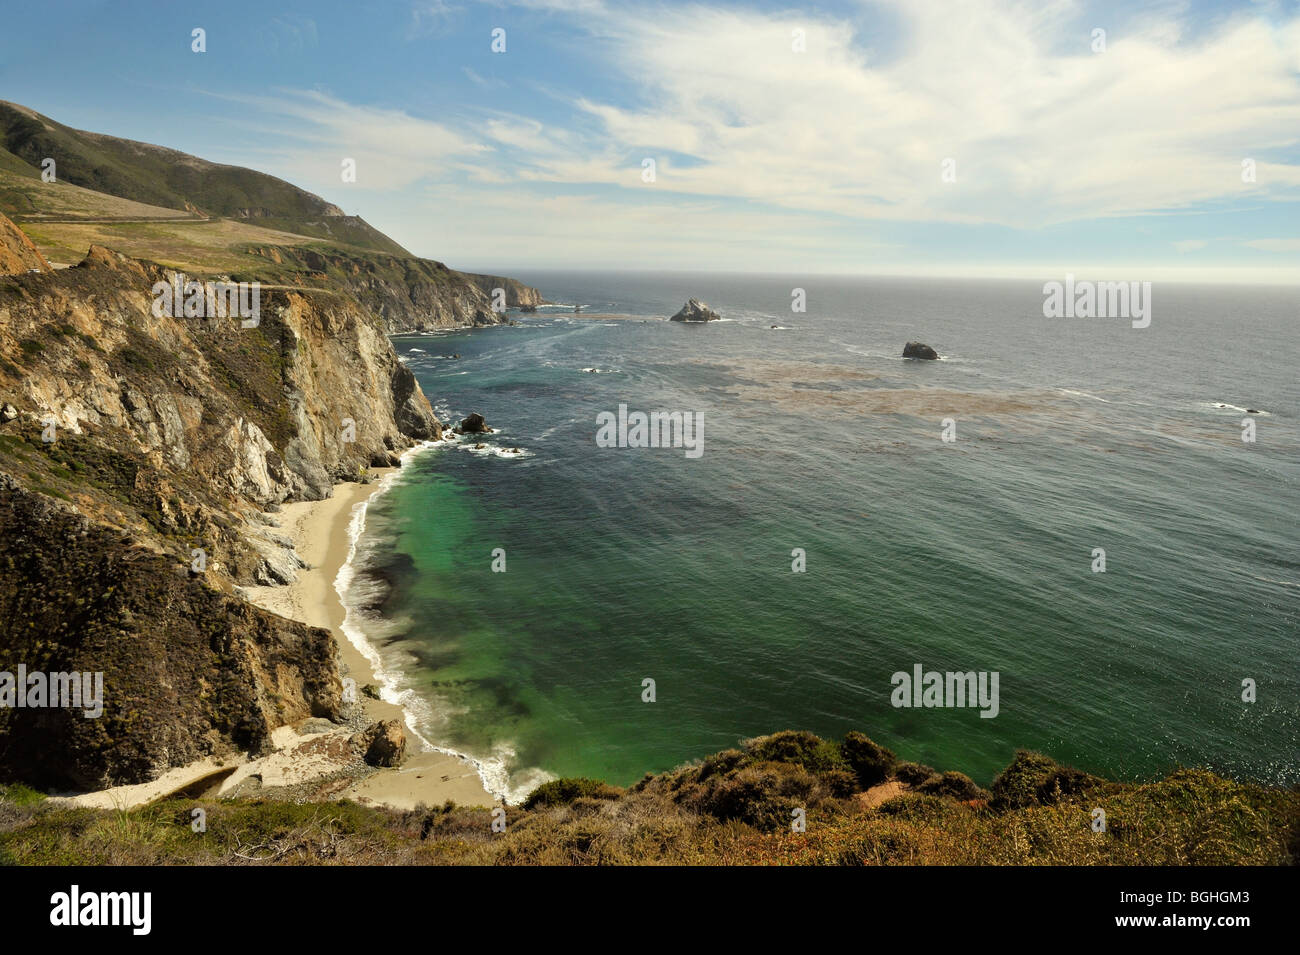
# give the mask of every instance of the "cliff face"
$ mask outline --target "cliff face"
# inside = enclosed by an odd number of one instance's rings
[[[493,292],[498,288],[503,289],[506,308],[542,304],[541,292],[510,278],[459,272],[433,260],[334,249],[328,250],[287,246],[248,247],[247,252],[263,257],[278,267],[302,273],[297,280],[329,287],[343,287],[367,309],[381,316],[389,334],[476,325],[498,324],[507,320],[506,314],[493,310]]]
[[[191,477],[257,504],[327,496],[334,481],[356,478],[364,467],[387,464],[414,439],[438,437],[442,431],[412,374],[396,358],[381,323],[346,296],[321,292],[261,290],[258,326],[242,329],[238,318],[191,318],[151,315],[154,282],[170,282],[173,272],[95,246],[81,265],[46,276],[20,276],[0,286],[0,352],[6,399],[32,422],[51,416],[60,438],[86,436],[163,472]]]
[[[8,475],[0,474],[0,533],[7,551],[0,565],[0,669],[15,674],[20,663],[30,672],[102,674],[102,715],[87,719],[85,697],[80,708],[0,708],[0,779],[18,779],[44,789],[91,789],[114,783],[146,781],[172,766],[233,749],[261,751],[276,727],[310,716],[338,718],[342,696],[334,640],[328,631],[283,619],[214,589],[167,553],[159,554],[78,513],[72,506],[26,490]]]
[[[153,286],[173,273],[94,246],[80,266],[47,274],[0,277],[0,535],[7,555],[0,562],[0,672],[27,669],[104,672],[104,716],[87,720],[77,711],[0,709],[0,776],[72,788],[144,780],[164,768],[225,748],[258,749],[276,726],[310,715],[337,712],[339,691],[334,643],[328,633],[281,620],[232,596],[234,585],[291,580],[301,565],[276,530],[274,512],[283,500],[327,497],[334,482],[362,477],[369,466],[390,465],[416,440],[441,436],[441,427],[412,374],[394,355],[383,322],[339,291],[261,290],[258,324],[244,328],[238,319],[153,316]],[[204,567],[191,570],[199,551]]]

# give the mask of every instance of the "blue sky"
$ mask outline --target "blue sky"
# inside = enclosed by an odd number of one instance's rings
[[[1110,3],[926,0],[820,3],[622,3],[606,0],[250,3],[11,3],[0,40],[0,98],[20,102],[69,125],[164,145],[281,176],[359,214],[415,252],[464,268],[675,268],[781,272],[1031,275],[1098,272],[1102,278],[1300,281],[1300,9],[1296,3]],[[205,29],[207,52],[191,52],[191,30]],[[342,159],[356,159],[357,182],[341,181]],[[495,28],[505,29],[505,53],[491,50]],[[646,158],[655,160],[655,182],[642,181]],[[1243,181],[1242,161],[1254,160],[1255,181]]]

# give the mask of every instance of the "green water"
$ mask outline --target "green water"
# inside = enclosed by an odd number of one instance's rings
[[[1036,287],[832,283],[809,294],[821,306],[792,321],[783,285],[716,277],[705,297],[735,322],[695,329],[655,322],[589,322],[544,313],[521,326],[397,342],[444,418],[479,410],[502,429],[478,452],[463,444],[416,456],[389,493],[373,499],[357,564],[382,569],[389,585],[381,616],[366,623],[426,740],[478,757],[491,784],[518,794],[548,775],[591,775],[623,784],[775,729],[804,728],[829,737],[860,728],[906,757],[988,781],[1023,746],[1091,770],[1136,779],[1190,763],[1269,782],[1297,782],[1298,441],[1292,292],[1251,306],[1257,322],[1247,336],[1219,320],[1238,300],[1203,292],[1166,300],[1144,337],[1123,328],[1045,321]],[[695,461],[678,449],[596,448],[596,414],[619,407],[702,412],[706,453]],[[999,715],[983,720],[975,708],[901,708],[891,705],[892,673],[923,668],[1000,673]],[[592,311],[649,312],[683,295],[628,277],[573,276],[540,283],[550,299],[593,303]],[[919,323],[950,361],[921,365],[893,354]],[[1240,413],[1217,403],[1263,408],[1259,443],[1240,442]],[[957,442],[939,441],[941,418],[957,420]],[[1258,702],[1241,701],[1242,678],[1258,682]],[[1092,572],[1093,547],[1107,550],[1107,572]],[[792,549],[806,550],[807,572],[792,572]],[[505,549],[506,572],[492,571],[494,549]],[[655,680],[655,702],[643,702],[644,679]]]

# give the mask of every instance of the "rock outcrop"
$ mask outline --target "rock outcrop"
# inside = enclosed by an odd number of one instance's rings
[[[928,345],[917,342],[908,342],[905,346],[902,357],[907,358],[930,360],[934,360],[940,357],[936,351]]]
[[[483,416],[476,412],[469,415],[461,421],[460,425],[455,429],[456,433],[463,434],[470,434],[493,433],[494,429],[487,425]]]
[[[354,748],[363,755],[365,762],[371,765],[381,767],[396,767],[405,759],[406,745],[406,738],[400,721],[394,719],[375,722],[363,732],[353,737]]]
[[[102,713],[93,717],[84,696],[79,707],[0,707],[0,780],[19,780],[44,789],[93,789],[112,784],[149,780],[168,768],[207,756],[268,749],[274,728],[308,717],[338,718],[342,694],[334,639],[328,631],[281,618],[216,589],[171,555],[125,537],[120,530],[89,519],[68,503],[25,489],[13,477],[0,473],[0,539],[5,540],[6,558],[0,569],[0,671],[83,675],[100,674]]]
[[[459,272],[433,260],[338,248],[316,249],[294,246],[251,247],[246,250],[279,267],[300,270],[304,282],[319,284],[323,288],[346,288],[364,308],[383,317],[385,330],[390,334],[446,328],[508,323],[506,312],[493,309],[499,301],[505,308],[533,306],[544,303],[539,291],[510,278]]]
[[[196,478],[257,505],[328,496],[334,482],[359,478],[373,459],[410,446],[414,440],[439,438],[441,427],[409,368],[397,359],[381,322],[352,300],[337,294],[263,290],[257,327],[243,329],[235,319],[154,317],[150,312],[152,284],[171,280],[171,271],[94,246],[81,265],[43,277],[38,287],[0,286],[0,389],[30,422],[52,416],[60,438],[86,435],[163,471],[185,471],[174,479]],[[51,316],[61,316],[62,324],[51,326]]]
[[[690,298],[680,311],[672,316],[670,320],[680,322],[703,322],[719,320],[721,316],[706,304],[695,298]]]

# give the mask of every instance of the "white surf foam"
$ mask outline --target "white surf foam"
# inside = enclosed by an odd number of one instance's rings
[[[1243,414],[1251,414],[1259,416],[1271,416],[1270,413],[1261,409],[1251,409],[1224,402],[1200,402],[1199,407],[1210,410],[1217,411],[1228,411]]]
[[[1105,403],[1110,403],[1108,399],[1101,398],[1086,392],[1082,391],[1062,388],[1058,390],[1064,394],[1080,397],[1084,397]]]
[[[431,723],[437,716],[432,705],[412,689],[401,687],[401,672],[385,667],[384,660],[361,626],[359,613],[352,607],[347,596],[357,572],[355,564],[359,541],[365,529],[366,517],[370,503],[389,490],[403,474],[403,470],[395,470],[383,478],[375,492],[353,506],[348,525],[348,553],[334,580],[334,588],[345,611],[341,629],[353,646],[367,659],[379,684],[380,698],[402,709],[407,730],[418,741],[421,750],[439,752],[461,758],[473,766],[485,789],[494,796],[514,805],[537,785],[554,777],[540,769],[527,769],[520,772],[514,786],[510,785],[510,762],[516,753],[508,744],[500,744],[489,757],[483,758],[434,744],[419,732],[418,723]],[[403,468],[418,454],[440,446],[442,442],[424,441],[401,454]]]

